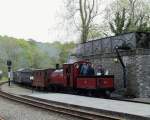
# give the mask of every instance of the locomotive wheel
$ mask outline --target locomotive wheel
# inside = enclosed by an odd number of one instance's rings
[[[58,92],[59,90],[58,86],[54,86],[54,92]]]
[[[51,84],[48,88],[48,91],[53,92],[53,86]]]
[[[109,91],[105,91],[106,98],[110,98],[111,96],[111,92]]]
[[[93,91],[88,91],[87,95],[88,93],[88,96],[92,97],[91,96],[93,95],[92,92]]]

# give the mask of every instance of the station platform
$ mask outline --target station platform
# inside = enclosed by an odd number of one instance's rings
[[[119,112],[124,113],[135,115],[147,117],[150,117],[150,105],[141,103],[126,102],[122,101],[112,100],[108,99],[94,98],[82,96],[74,95],[65,94],[57,93],[53,93],[43,94],[36,93],[31,95],[30,96],[42,99],[64,103],[75,105],[87,107],[93,108],[106,110],[111,111]]]
[[[32,97],[39,98],[45,100],[47,100],[57,102],[74,105],[83,107],[87,107],[97,109],[109,111],[114,111],[116,112],[129,114],[141,116],[148,117],[150,118],[150,104],[138,103],[124,101],[105,99],[99,98],[95,98],[83,96],[66,94],[59,93],[55,93],[47,92],[49,93],[34,91],[36,90],[32,91],[31,89],[24,88],[15,84],[13,84],[10,86],[7,85],[9,84],[5,84],[1,86],[0,85],[0,89],[7,92],[19,95],[23,95]],[[150,103],[150,98],[135,98],[131,100],[134,101],[138,101],[143,102]]]

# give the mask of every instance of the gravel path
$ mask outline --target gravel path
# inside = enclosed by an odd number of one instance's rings
[[[56,113],[52,112],[44,111],[41,109],[28,106],[20,103],[16,103],[16,102],[5,99],[1,97],[0,98],[0,116],[1,116],[6,120],[80,120],[69,116]]]
[[[2,85],[1,84],[0,88],[3,92],[4,91],[11,93],[25,95],[30,95],[36,93],[41,93],[43,92],[34,91],[36,90],[33,91],[30,89],[25,88],[20,86],[16,84],[11,84],[11,86],[8,86],[8,83],[6,83]]]

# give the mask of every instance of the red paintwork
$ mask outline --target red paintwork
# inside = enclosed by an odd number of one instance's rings
[[[51,75],[54,70],[55,69],[50,69],[52,68],[48,69],[42,69],[34,70],[33,74],[34,78],[32,84],[32,86],[37,87],[45,88],[48,87],[49,82],[51,78]]]
[[[54,72],[54,69],[40,70],[36,70],[34,71],[34,75],[33,86],[40,87],[46,87],[50,85],[60,85],[64,87],[67,87],[75,89],[90,89],[94,90],[101,89],[113,89],[114,87],[114,76],[108,75],[110,76],[80,76],[80,73],[79,66],[84,63],[90,63],[88,62],[83,61],[79,61],[74,63],[68,64],[64,64],[62,70],[55,70]]]
[[[63,78],[66,84],[64,85],[67,87],[73,87],[73,80],[74,78],[73,77],[72,64],[64,64],[63,67],[63,73],[64,77]]]
[[[81,77],[77,78],[77,88],[84,89],[96,89],[96,79],[94,78],[90,78],[84,77],[80,78]]]
[[[113,88],[114,86],[114,81],[113,77],[108,77],[110,78],[102,78],[98,79],[98,87],[101,88]]]
[[[90,62],[83,61],[79,61],[71,64],[65,64],[63,65],[64,73],[64,80],[66,81],[67,85],[66,84],[67,87],[76,88],[77,84],[76,86],[77,81],[76,83],[77,78],[79,75],[80,71],[79,70],[79,66],[84,63],[88,63]]]
[[[77,88],[82,89],[113,89],[114,87],[114,77],[112,76],[81,76],[77,78]]]
[[[63,78],[63,70],[55,70],[51,75],[51,81],[50,79],[49,84],[55,84],[56,86],[56,84],[64,86],[66,86],[66,82]]]
[[[45,87],[45,79],[44,81],[45,71],[43,70],[35,70],[33,73],[34,78],[32,84],[32,86],[39,87]]]

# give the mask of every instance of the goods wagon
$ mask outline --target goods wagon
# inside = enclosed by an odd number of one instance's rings
[[[18,83],[30,86],[32,83],[31,79],[30,81],[30,76],[32,76],[32,70],[28,68],[22,68],[24,69],[20,69],[13,73],[13,78],[15,83]]]
[[[50,69],[37,69],[33,71],[33,79],[32,86],[38,88],[36,87],[43,88],[47,88],[49,83],[51,79],[51,75],[54,70],[53,68],[48,68]]]

